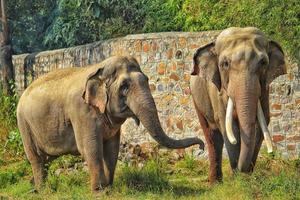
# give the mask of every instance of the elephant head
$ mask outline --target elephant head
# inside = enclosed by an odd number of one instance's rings
[[[232,27],[222,31],[215,41],[208,44],[198,49],[194,56],[194,69],[191,75],[197,75],[201,76],[207,80],[213,82],[220,94],[225,93],[224,104],[227,105],[225,122],[226,132],[229,141],[233,144],[237,142],[232,130],[232,123],[233,115],[238,120],[241,140],[241,148],[238,163],[238,169],[244,172],[248,172],[252,170],[251,161],[255,147],[256,124],[259,124],[264,134],[264,137],[267,143],[268,150],[272,152],[272,145],[270,136],[268,132],[267,125],[269,121],[268,94],[268,88],[270,83],[278,76],[286,73],[284,57],[284,54],[279,44],[273,41],[269,41],[263,33],[258,29],[253,27],[241,28]]]
[[[198,143],[203,150],[204,146],[203,141],[196,137],[177,140],[172,139],[166,135],[162,128],[159,120],[155,103],[150,91],[148,81],[148,77],[142,72],[138,63],[133,57],[112,57],[103,62],[101,66],[95,69],[88,75],[83,95],[85,102],[92,105],[97,108],[99,112],[107,116],[109,120],[112,124],[119,123],[123,123],[128,118],[133,118],[137,124],[141,121],[144,126],[155,140],[162,145],[169,148],[185,148]]]

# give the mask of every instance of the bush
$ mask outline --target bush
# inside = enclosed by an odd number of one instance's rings
[[[10,131],[15,129],[17,125],[16,120],[17,122],[16,114],[16,110],[18,101],[18,97],[16,94],[12,96],[6,96],[4,95],[2,90],[0,86],[0,126],[3,128],[5,128]]]
[[[5,96],[0,87],[0,153],[1,157],[4,157],[4,154],[10,157],[13,157],[23,155],[24,153],[21,136],[18,130],[16,112],[18,100],[19,99],[16,93],[15,89],[13,89],[15,94],[16,95],[10,96]]]
[[[296,56],[300,48],[300,5],[297,0],[279,1],[281,0],[247,0],[235,1],[231,0],[227,1],[193,0],[185,0],[182,6],[182,8],[178,15],[183,17],[176,17],[179,18],[184,18],[183,31],[195,31],[218,30],[224,29],[228,27],[235,26],[243,27],[248,26],[254,26],[259,28],[270,37],[283,45],[291,56]]]
[[[120,0],[106,1],[65,0],[33,1],[30,5],[22,0],[11,0],[8,5],[9,14],[14,31],[12,35],[14,49],[19,53],[61,48],[93,42],[99,40],[122,36],[129,34],[171,31],[196,31],[219,30],[227,28],[231,26],[256,26],[266,33],[269,37],[280,42],[288,53],[294,57],[299,54],[300,44],[300,5],[297,0],[243,0],[239,1],[231,0],[157,0],[150,1],[146,0]]]

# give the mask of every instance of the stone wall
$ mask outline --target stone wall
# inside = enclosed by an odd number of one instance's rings
[[[178,32],[156,33],[133,35],[70,48],[42,52],[35,54],[26,54],[14,56],[13,62],[15,67],[17,86],[18,91],[21,93],[33,80],[46,73],[57,68],[76,67],[81,67],[90,64],[96,63],[112,55],[120,55],[129,54],[134,56],[139,62],[143,70],[149,78],[150,82],[150,87],[158,108],[160,119],[163,127],[166,132],[173,137],[178,138],[197,135],[203,138],[202,132],[193,106],[192,99],[190,95],[189,82],[192,65],[192,57],[197,48],[206,43],[216,38],[218,31],[213,31],[209,32],[188,33]],[[300,156],[300,95],[299,70],[297,64],[288,64],[288,74],[279,78],[272,83],[271,90],[271,109],[272,119],[270,125],[270,129],[273,135],[273,139],[283,156],[288,157]],[[151,141],[150,137],[142,126],[138,127],[134,124],[132,120],[128,120],[123,127],[123,141],[127,141],[131,143],[140,143]]]

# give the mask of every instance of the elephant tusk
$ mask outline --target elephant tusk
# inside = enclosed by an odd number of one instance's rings
[[[257,117],[264,136],[264,140],[265,139],[268,151],[268,153],[272,153],[273,152],[273,148],[272,141],[269,130],[268,129],[264,115],[260,101],[258,101],[257,112]]]
[[[233,102],[230,97],[229,97],[227,105],[226,116],[225,124],[226,126],[226,132],[228,139],[231,144],[236,144],[237,142],[237,141],[233,133],[232,125],[233,111]]]

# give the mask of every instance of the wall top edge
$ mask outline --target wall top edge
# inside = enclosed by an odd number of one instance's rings
[[[67,52],[72,51],[86,47],[86,48],[99,46],[99,45],[113,42],[117,42],[129,40],[142,40],[166,38],[182,38],[180,37],[188,38],[192,38],[215,37],[222,31],[203,31],[201,32],[165,32],[151,33],[133,34],[127,35],[123,37],[119,37],[106,40],[98,41],[91,43],[71,47],[44,51],[32,53],[26,53],[17,55],[13,55],[13,59],[23,59],[30,55],[33,55],[37,57],[39,56],[48,55],[52,55],[56,54],[60,52]]]

